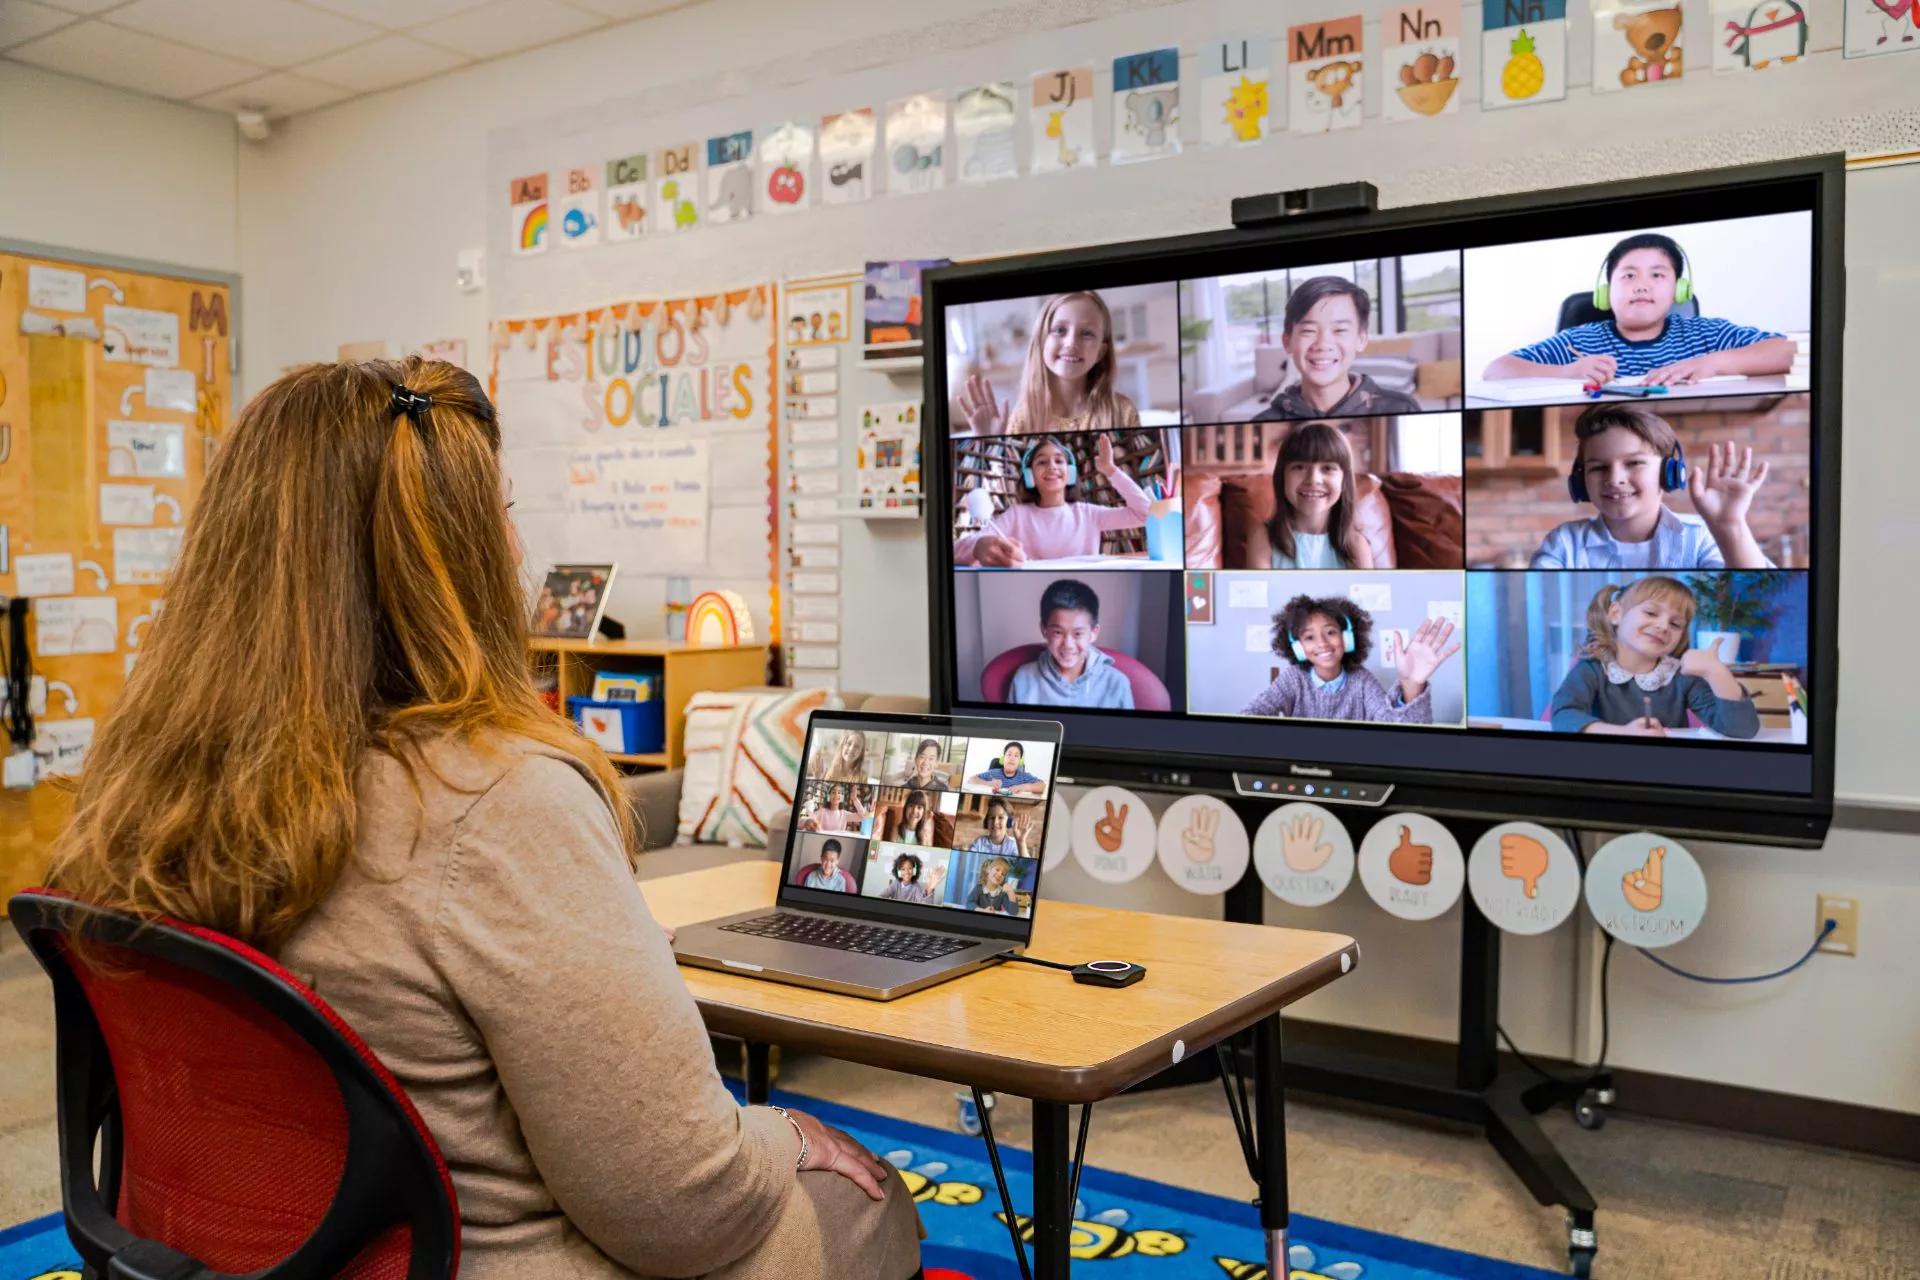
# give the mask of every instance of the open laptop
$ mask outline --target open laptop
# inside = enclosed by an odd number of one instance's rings
[[[809,721],[776,904],[679,929],[674,947],[679,962],[885,1001],[974,970],[1024,949],[1030,937],[1062,730],[1056,722],[820,711]]]

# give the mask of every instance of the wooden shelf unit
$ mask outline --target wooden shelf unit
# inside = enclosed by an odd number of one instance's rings
[[[729,646],[699,646],[662,640],[593,641],[535,636],[528,644],[537,675],[550,670],[556,682],[562,714],[566,714],[567,698],[591,696],[595,674],[603,670],[654,675],[658,683],[655,695],[665,707],[665,750],[645,753],[609,753],[615,763],[640,767],[677,768],[685,764],[684,725],[686,706],[695,692],[765,685],[767,675],[767,646],[758,643]]]

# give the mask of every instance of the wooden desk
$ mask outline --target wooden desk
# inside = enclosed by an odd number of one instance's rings
[[[1285,1275],[1287,1208],[1279,1010],[1352,969],[1359,946],[1346,936],[1141,913],[1044,900],[1037,908],[1030,954],[1050,960],[1130,959],[1147,966],[1144,980],[1120,990],[1076,984],[1063,972],[1018,964],[997,965],[889,1002],[877,1002],[686,966],[680,970],[712,1031],[1029,1098],[1034,1101],[1034,1244],[1039,1278],[1067,1276],[1073,1178],[1068,1151],[1068,1104],[1103,1101],[1246,1028],[1255,1028],[1256,1090],[1252,1121],[1271,1274]],[[656,919],[671,928],[774,902],[781,864],[759,860],[646,881],[640,887]],[[765,1079],[750,1082],[749,1100],[764,1099]]]

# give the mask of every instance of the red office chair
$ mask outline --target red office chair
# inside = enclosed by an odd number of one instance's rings
[[[128,1280],[453,1280],[460,1260],[456,1197],[444,1159],[407,1096],[377,1057],[323,1000],[270,958],[233,938],[176,920],[140,920],[47,890],[27,890],[10,899],[8,915],[54,985],[62,1196],[68,1234],[92,1276]],[[94,1172],[95,1135],[100,1138],[100,1174]]]
[[[1140,661],[1128,655],[1103,649],[1131,685],[1135,709],[1163,712],[1171,709],[1170,694],[1161,679]],[[981,676],[983,700],[989,702],[1007,702],[1012,677],[1019,667],[1035,659],[1045,646],[1038,644],[1028,644],[1005,651],[988,663]]]

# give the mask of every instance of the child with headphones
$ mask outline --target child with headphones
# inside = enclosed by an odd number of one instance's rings
[[[1550,707],[1550,727],[1556,732],[1664,736],[1669,728],[1687,728],[1689,710],[1710,728],[1730,738],[1754,738],[1760,727],[1752,699],[1713,650],[1689,647],[1696,602],[1687,585],[1670,577],[1649,575],[1623,586],[1607,584],[1594,595],[1587,613],[1588,631],[1581,658],[1554,694]]]
[[[1364,664],[1371,649],[1372,615],[1343,597],[1316,598],[1305,594],[1293,597],[1273,619],[1272,651],[1285,660],[1272,684],[1248,704],[1241,714],[1311,719],[1432,724],[1430,680],[1435,670],[1462,647],[1459,641],[1448,644],[1456,628],[1445,618],[1425,618],[1399,656],[1396,665],[1399,679],[1390,693]]]
[[[1675,310],[1694,298],[1690,265],[1680,244],[1664,234],[1646,233],[1623,238],[1607,254],[1594,287],[1593,304],[1609,318],[1573,327],[1493,360],[1483,375],[1489,380],[1535,377],[1578,378],[1593,388],[1630,376],[1650,386],[1681,386],[1718,376],[1783,374],[1789,371],[1798,352],[1794,342],[1782,335],[1720,319],[1678,314]]]
[[[1773,569],[1748,525],[1748,511],[1768,472],[1768,464],[1730,442],[1712,447],[1706,465],[1688,468],[1677,433],[1664,419],[1636,403],[1608,403],[1589,408],[1575,421],[1576,453],[1566,482],[1573,502],[1592,504],[1598,513],[1593,518],[1565,522],[1550,532],[1530,561],[1532,569]],[[1664,494],[1686,490],[1699,519],[1681,517],[1665,506]]]
[[[1011,404],[997,400],[986,378],[976,372],[968,377],[955,401],[955,409],[975,436],[1125,428],[1139,425],[1139,410],[1129,398],[1114,389],[1115,363],[1110,309],[1097,292],[1077,290],[1047,299],[1034,326],[1016,398]]]
[[[1065,439],[1048,435],[1026,447],[1021,456],[1022,499],[991,518],[980,532],[961,536],[954,544],[954,564],[987,567],[1019,567],[1030,561],[1099,555],[1104,531],[1144,527],[1154,503],[1116,462],[1111,438],[1103,433],[1096,437],[1095,467],[1120,496],[1125,506],[1113,507],[1079,500],[1079,464]]]

